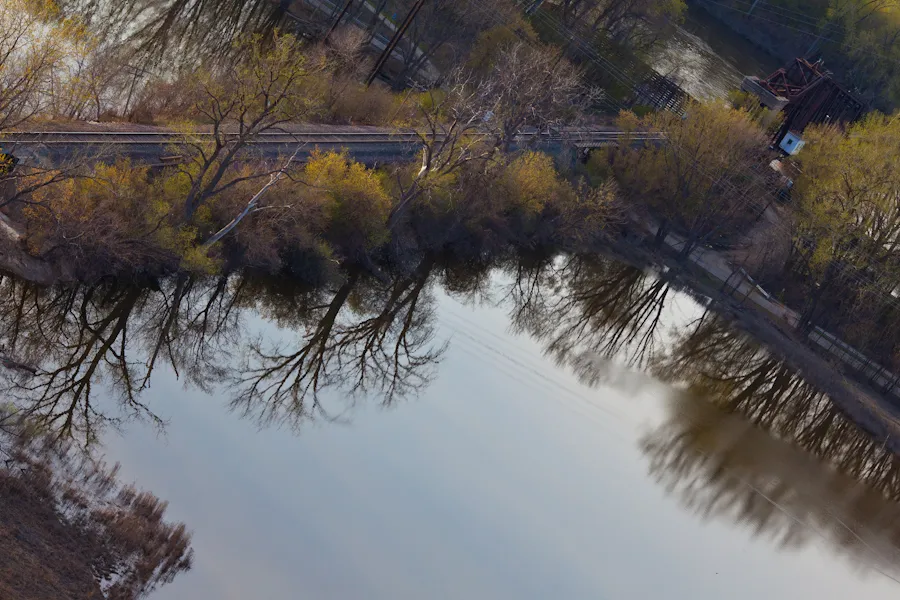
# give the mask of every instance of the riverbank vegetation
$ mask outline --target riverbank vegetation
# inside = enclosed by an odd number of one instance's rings
[[[638,119],[633,113],[623,113],[618,120],[619,127],[627,133],[647,132],[665,135],[665,142],[636,145],[626,142],[610,153],[612,168],[628,199],[629,206],[644,210],[651,219],[657,222],[656,242],[660,246],[673,228],[683,239],[680,252],[686,258],[697,245],[732,243],[758,218],[770,190],[760,187],[756,173],[765,162],[766,140],[758,124],[749,112],[718,103],[691,103],[683,115],[670,112],[655,112]]]
[[[227,263],[277,270],[324,260],[370,264],[374,256],[434,248],[448,240],[468,239],[470,253],[508,243],[575,245],[604,233],[603,222],[615,212],[615,185],[609,181],[594,186],[562,175],[550,157],[527,148],[513,150],[515,134],[525,126],[544,130],[581,119],[593,92],[582,84],[578,72],[556,49],[509,40],[479,48],[477,66],[457,69],[448,75],[442,89],[406,95],[406,114],[417,122],[421,143],[421,164],[368,168],[344,154],[324,153],[296,145],[293,156],[265,157],[255,153],[253,144],[261,135],[319,118],[322,107],[347,91],[334,91],[336,79],[360,59],[359,46],[312,47],[293,36],[274,32],[267,41],[255,35],[237,42],[240,56],[228,67],[199,67],[178,82],[153,111],[170,124],[177,137],[169,153],[177,158],[171,167],[134,164],[124,157],[73,159],[63,167],[45,168],[24,165],[6,177],[5,211],[10,221],[21,226],[21,242],[31,256],[57,266],[62,277],[81,279],[111,275],[160,275],[180,269],[212,271]],[[47,89],[36,85],[32,96],[38,108]],[[301,150],[311,155],[304,165],[294,159]],[[37,108],[23,120],[37,118]]]
[[[0,550],[4,558],[0,571],[0,593],[3,597],[37,600],[48,598],[109,598],[135,600],[170,582],[179,574],[189,569],[192,561],[191,536],[183,524],[168,523],[163,518],[167,506],[152,494],[118,482],[118,466],[110,468],[73,447],[71,440],[58,438],[58,432],[44,427],[15,410],[5,407],[0,413],[0,453],[3,457],[0,473]]]
[[[440,90],[368,91],[360,82],[366,60],[358,30],[336,30],[328,45],[315,45],[274,29],[232,41],[233,64],[188,64],[173,73],[176,79],[141,85],[128,114],[146,113],[181,136],[171,149],[174,165],[148,167],[114,155],[52,169],[23,166],[5,180],[4,213],[22,237],[5,243],[54,268],[58,279],[91,279],[107,275],[160,276],[180,270],[211,272],[245,265],[274,272],[315,273],[325,263],[361,264],[377,272],[379,262],[399,261],[447,246],[471,256],[509,246],[588,250],[617,234],[625,210],[643,222],[655,223],[658,246],[671,232],[680,238],[682,259],[696,246],[731,247],[742,243],[767,211],[781,210],[789,231],[770,232],[742,264],[776,288],[790,305],[814,299],[803,311],[805,326],[837,324],[829,289],[843,286],[845,256],[826,257],[828,247],[855,248],[867,225],[846,224],[811,198],[820,196],[833,166],[815,167],[824,147],[840,147],[838,133],[813,134],[808,153],[810,167],[798,185],[796,206],[775,208],[767,173],[764,135],[754,113],[714,103],[688,105],[683,117],[672,113],[622,114],[617,125],[626,132],[665,134],[666,143],[625,142],[607,154],[597,150],[585,168],[559,163],[532,149],[515,147],[515,133],[528,126],[543,131],[584,121],[598,95],[565,55],[567,50],[541,44],[522,21],[523,39],[492,26],[475,33],[464,65],[447,72]],[[95,32],[51,3],[38,3],[14,16],[22,32],[55,27],[50,46],[11,46],[5,73],[29,73],[18,85],[24,102],[6,102],[7,127],[64,114],[83,119],[85,110],[102,115],[125,81],[94,76],[90,66],[100,64]],[[253,143],[260,135],[299,123],[347,117],[350,105],[374,119],[415,125],[421,145],[421,164],[366,167],[345,154],[312,152],[306,163],[254,154]],[[601,4],[563,4],[544,7],[562,11],[571,24],[591,21],[594,33],[609,32]],[[621,21],[620,35],[636,44],[635,31],[661,8],[651,3],[630,27]],[[83,41],[87,60],[78,70],[60,76],[58,66],[76,64],[62,57]],[[889,259],[866,255],[857,260],[868,269]],[[845,240],[829,244],[831,228],[844,230]],[[356,90],[376,104],[357,103]],[[108,88],[84,86],[96,80]]]
[[[123,161],[97,167],[89,177],[46,186],[31,195],[21,214],[29,254],[56,264],[73,279],[89,279],[104,275],[160,275],[182,269],[214,272],[226,264],[253,266],[270,270],[295,269],[332,258],[345,262],[365,262],[385,253],[401,257],[408,252],[435,249],[453,240],[456,248],[472,254],[509,244],[578,246],[604,235],[608,219],[618,211],[615,187],[611,182],[594,189],[582,183],[572,184],[558,173],[550,156],[528,151],[515,157],[465,161],[462,165],[445,165],[421,177],[417,166],[375,171],[337,153],[316,153],[303,166],[277,171],[285,177],[242,217],[243,211],[259,191],[259,175],[240,167],[228,173],[218,190],[206,195],[187,221],[184,216],[190,190],[190,174],[177,170],[158,172]],[[243,221],[228,235],[215,242],[214,237],[238,217]]]
[[[805,326],[816,324],[836,331],[852,344],[895,372],[900,366],[900,339],[897,335],[897,300],[900,230],[900,186],[896,166],[900,151],[900,128],[895,119],[875,114],[853,126],[845,133],[833,128],[814,128],[808,132],[810,145],[801,155],[802,175],[798,181],[789,223],[793,233],[793,243],[783,273],[770,275],[769,285],[782,293],[788,302],[800,308]]]
[[[895,119],[875,113],[844,130],[835,127],[811,126],[805,133],[809,143],[795,160],[799,172],[788,200],[778,193],[765,164],[764,137],[750,113],[712,104],[691,104],[683,117],[659,112],[639,119],[627,113],[619,121],[625,131],[666,131],[666,144],[623,145],[605,156],[630,210],[642,213],[641,221],[655,223],[657,245],[671,232],[682,261],[699,245],[721,249],[779,299],[797,312],[797,329],[804,334],[818,326],[837,335],[890,372],[900,370],[900,339],[897,335],[898,242],[900,238],[900,183],[895,166],[900,154],[900,127]]]
[[[657,113],[640,119],[626,113],[619,121],[625,130],[666,130],[667,143],[620,147],[607,156],[630,210],[644,211],[643,219],[656,224],[658,245],[670,230],[676,237],[682,260],[698,245],[718,247],[729,252],[737,266],[744,268],[783,303],[797,311],[797,329],[806,334],[817,326],[834,333],[886,369],[896,373],[900,367],[900,339],[897,335],[897,300],[900,230],[900,187],[895,166],[900,154],[900,127],[895,119],[875,113],[844,130],[834,127],[813,126],[807,129],[808,145],[795,160],[799,171],[788,202],[767,179],[761,131],[748,113],[714,105],[692,105],[683,117]]]
[[[313,277],[329,264],[360,265],[377,275],[388,263],[414,263],[421,254],[449,248],[460,256],[477,257],[511,247],[590,251],[619,236],[626,213],[641,227],[652,223],[659,248],[671,233],[678,239],[681,260],[700,245],[743,250],[739,263],[800,313],[801,331],[819,325],[832,328],[888,367],[895,365],[896,344],[887,332],[894,316],[883,290],[894,289],[892,181],[887,175],[895,153],[893,121],[873,117],[844,136],[833,130],[812,130],[792,205],[773,195],[764,134],[756,112],[715,103],[688,103],[683,113],[621,114],[617,126],[633,136],[607,152],[597,149],[584,166],[517,146],[515,136],[523,127],[545,132],[586,121],[599,96],[572,57],[573,46],[544,45],[536,28],[541,12],[526,20],[520,11],[500,11],[510,23],[468,30],[466,40],[448,37],[447,46],[468,51],[444,73],[440,88],[411,88],[401,93],[360,83],[366,71],[365,29],[335,29],[327,44],[312,43],[262,24],[229,41],[227,61],[184,62],[164,78],[124,78],[121,63],[101,61],[108,38],[138,57],[174,48],[164,35],[151,38],[119,36],[75,17],[77,3],[26,3],[16,0],[22,11],[3,15],[27,37],[49,27],[51,41],[27,47],[10,37],[4,72],[21,101],[0,104],[0,122],[8,128],[61,117],[141,118],[165,124],[178,135],[170,164],[150,167],[113,155],[49,169],[25,165],[5,177],[4,214],[19,236],[4,243],[55,269],[56,279],[91,280],[106,276],[159,277],[179,271],[213,273],[245,266]],[[296,147],[294,156],[264,157],[254,152],[254,141],[266,133],[318,121],[357,123],[411,125],[421,148],[417,163],[367,167],[346,154]],[[652,43],[651,25],[674,18],[684,6],[645,3],[633,14],[616,3],[559,3],[543,4],[541,11],[555,11],[565,27],[589,26],[591,34],[636,46]],[[666,139],[644,142],[640,136],[657,133]],[[307,162],[293,160],[302,149]],[[437,51],[427,60],[447,58]]]

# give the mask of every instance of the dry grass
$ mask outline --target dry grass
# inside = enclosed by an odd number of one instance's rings
[[[87,541],[77,527],[61,521],[53,506],[52,500],[41,494],[27,481],[27,477],[0,470],[0,584],[0,598],[24,600],[71,599],[99,599],[103,596],[84,552],[84,546]]]
[[[86,453],[36,430],[28,420],[15,414],[0,410],[0,573],[0,599],[137,600],[190,568],[193,553],[190,547],[191,536],[183,524],[171,524],[163,520],[166,504],[153,495],[120,483],[117,478],[118,466],[109,468]]]

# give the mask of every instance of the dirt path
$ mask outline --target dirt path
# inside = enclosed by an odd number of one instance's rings
[[[680,263],[671,256],[646,255],[653,262],[661,261],[676,275],[676,279],[687,287],[711,299],[716,312],[728,318],[744,331],[755,338],[771,352],[795,368],[808,381],[827,394],[846,415],[876,440],[881,441],[896,454],[900,454],[900,402],[896,402],[845,372],[842,364],[828,360],[808,345],[809,340],[798,335],[795,326],[799,319],[796,312],[778,303],[748,277],[735,277],[736,270],[723,254],[707,248],[697,248],[690,254],[690,261]],[[665,243],[675,255],[682,248],[683,240],[679,235],[669,235]],[[655,231],[653,224],[645,221],[639,225],[640,230],[651,236]]]

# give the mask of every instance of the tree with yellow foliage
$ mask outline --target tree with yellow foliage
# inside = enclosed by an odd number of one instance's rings
[[[884,266],[900,257],[900,171],[897,166],[900,155],[900,123],[879,114],[873,114],[863,121],[850,127],[846,135],[838,129],[819,126],[810,127],[804,135],[808,142],[801,155],[802,171],[793,194],[797,202],[796,219],[798,235],[807,240],[810,252],[808,264],[819,275],[833,262],[851,263],[857,266]]]
[[[657,243],[661,244],[672,229],[684,235],[683,256],[687,256],[694,246],[717,237],[733,235],[740,226],[753,220],[765,206],[768,194],[751,169],[761,163],[766,145],[765,137],[747,112],[730,108],[719,102],[691,102],[682,115],[666,111],[655,112],[638,119],[632,112],[621,114],[618,123],[625,132],[645,131],[665,134],[665,142],[650,141],[637,146],[627,141],[622,143],[613,158],[614,172],[624,191],[632,202],[647,209],[658,222]]]
[[[540,214],[548,204],[556,202],[569,191],[569,186],[559,175],[549,155],[537,152],[526,152],[513,160],[504,170],[500,180],[502,188],[509,200],[509,205],[522,214],[531,216]]]
[[[543,153],[528,151],[515,158],[504,168],[495,193],[503,195],[506,202],[508,217],[518,218],[522,232],[535,243],[554,243],[569,248],[582,245],[589,245],[590,241],[604,234],[610,222],[617,221],[618,203],[618,190],[614,181],[609,180],[593,187],[582,181],[573,184],[563,178],[556,169],[552,157]]]
[[[187,124],[182,127],[183,135],[177,151],[188,159],[180,170],[186,182],[183,209],[184,222],[191,222],[197,210],[212,198],[249,177],[261,179],[269,177],[275,171],[268,169],[239,178],[229,177],[236,160],[247,152],[254,139],[285,124],[302,121],[310,108],[299,89],[308,72],[305,55],[300,51],[300,42],[292,36],[276,33],[270,44],[264,46],[256,35],[242,41],[242,58],[239,63],[221,71],[201,73],[197,77],[193,113],[203,125]]]
[[[883,115],[875,114],[852,126],[845,133],[835,128],[813,126],[804,133],[807,143],[799,157],[803,169],[792,195],[796,202],[794,213],[795,231],[794,255],[791,266],[795,274],[815,285],[815,290],[806,295],[805,320],[811,320],[821,299],[828,297],[830,304],[855,297],[857,288],[869,286],[881,291],[866,297],[888,299],[900,281],[900,173],[896,167],[900,158],[900,123]]]
[[[151,180],[147,169],[124,160],[112,165],[97,165],[90,177],[69,178],[34,190],[30,195],[23,213],[26,230],[26,244],[31,253],[47,260],[64,259],[68,267],[74,269],[76,276],[91,276],[121,271],[147,271],[160,272],[175,267],[192,246],[194,232],[182,228],[172,219],[173,204],[161,180]]]
[[[316,198],[324,199],[324,204],[329,220],[325,237],[332,246],[339,249],[344,256],[351,260],[363,259],[369,250],[387,241],[388,233],[386,225],[392,202],[380,175],[361,164],[348,159],[347,155],[333,152],[321,153],[317,151],[312,154],[302,173],[302,180],[308,188],[308,194]]]
[[[214,199],[210,205],[210,221],[215,228],[232,214],[238,214],[223,225],[200,246],[204,252],[218,242],[235,243],[256,260],[262,259],[276,267],[281,255],[296,251],[310,250],[323,241],[340,257],[351,262],[368,261],[368,251],[388,241],[386,224],[391,205],[391,198],[385,188],[382,175],[348,158],[347,153],[323,152],[315,150],[302,168],[293,167],[290,159],[260,188],[247,174],[253,171],[247,166],[235,176],[242,181]]]

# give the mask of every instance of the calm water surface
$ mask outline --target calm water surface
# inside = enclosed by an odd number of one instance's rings
[[[763,77],[783,66],[780,61],[745,39],[729,30],[701,8],[691,6],[683,23],[668,42],[649,57],[650,64],[657,72],[668,76],[694,97],[700,99],[725,99],[731,90],[739,89],[744,75]]]
[[[286,289],[283,284],[235,276],[224,280],[168,282],[161,291],[106,285],[91,289],[40,291],[6,278],[0,286],[4,343],[43,369],[37,379],[8,383],[17,402],[82,439],[97,431],[109,461],[121,461],[125,476],[170,502],[169,517],[186,522],[195,534],[196,567],[153,596],[157,599],[290,598],[684,598],[896,598],[899,536],[897,464],[836,412],[823,395],[666,280],[614,260],[570,258],[451,268],[426,259],[410,274],[381,283],[346,273],[319,289]],[[91,390],[66,385],[88,379]]]

